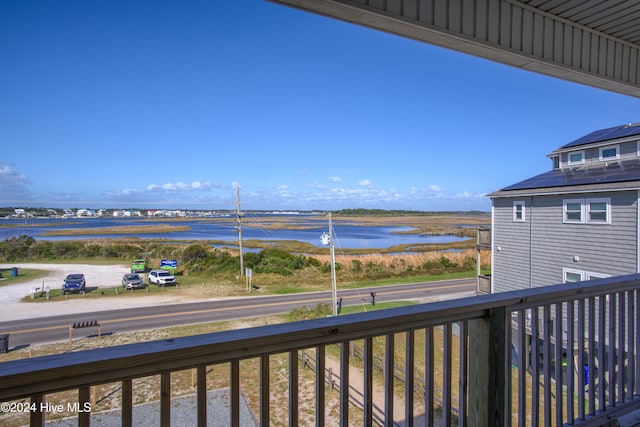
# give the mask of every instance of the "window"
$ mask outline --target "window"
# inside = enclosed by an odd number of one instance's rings
[[[563,271],[563,283],[569,283],[578,282],[584,280],[583,277],[583,272],[579,270],[576,270],[564,268]]]
[[[563,222],[574,222],[579,223],[583,222],[582,207],[582,200],[565,200],[563,204]]]
[[[524,222],[525,220],[525,205],[524,201],[514,201],[513,204],[513,221],[516,222]]]
[[[566,223],[611,224],[611,207],[610,198],[588,198],[586,199],[569,199],[563,201],[563,222]]]
[[[587,223],[609,223],[609,218],[610,204],[609,199],[587,199]]]
[[[585,162],[584,153],[584,151],[576,151],[574,152],[570,152],[568,155],[568,164],[570,165],[581,164]]]
[[[570,283],[577,282],[585,280],[591,280],[599,278],[606,278],[611,276],[606,274],[587,271],[570,268],[563,268],[563,283]]]
[[[619,157],[619,145],[614,145],[612,146],[601,147],[600,150],[600,161],[618,159]]]
[[[610,275],[599,273],[589,272],[585,272],[585,280],[592,280],[600,278],[606,278],[610,277]]]

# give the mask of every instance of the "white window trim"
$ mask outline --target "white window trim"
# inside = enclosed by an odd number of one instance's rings
[[[584,281],[586,276],[585,275],[585,271],[571,268],[562,268],[562,283],[574,283],[572,282],[567,282],[566,277],[568,272],[569,273],[580,275],[581,278],[580,281]]]
[[[585,217],[585,199],[563,199],[563,223],[567,223],[578,224],[584,223]],[[567,219],[567,204],[574,204],[572,203],[580,204],[581,208],[581,216],[580,220],[575,220]]]
[[[562,283],[574,283],[572,282],[567,282],[566,277],[567,273],[570,273],[580,275],[581,279],[580,281],[592,280],[594,279],[611,277],[611,275],[607,274],[588,271],[571,268],[562,268]]]
[[[575,199],[563,199],[563,223],[572,224],[590,224],[611,225],[611,199],[607,197],[605,198],[597,198]],[[590,220],[590,211],[589,209],[590,203],[606,203],[606,221]],[[580,204],[581,208],[580,212],[581,220],[575,220],[567,219],[567,204],[574,204]]]
[[[616,145],[612,145],[604,146],[599,148],[599,160],[601,161],[616,160],[620,158],[620,146],[621,145],[617,144]],[[617,154],[613,157],[603,157],[603,150],[613,149],[611,148],[615,148]]]
[[[591,224],[611,224],[611,198],[589,198],[585,200],[584,213],[584,219],[586,223]],[[589,209],[590,203],[606,203],[606,221],[598,221],[590,220],[590,211]]]
[[[585,150],[580,150],[576,151],[572,151],[568,153],[567,158],[567,164],[569,165],[573,165],[584,164],[585,162]],[[579,154],[577,153],[581,153],[582,157],[582,159],[581,161],[573,162],[571,160],[571,155],[574,154]]]
[[[514,201],[513,204],[513,222],[524,222],[526,221],[526,217],[525,210],[526,212],[525,202],[523,201]],[[521,206],[521,208],[522,218],[517,218],[517,206]]]
[[[584,280],[591,280],[601,278],[608,278],[612,276],[608,274],[599,273],[595,272],[585,271],[584,274]]]

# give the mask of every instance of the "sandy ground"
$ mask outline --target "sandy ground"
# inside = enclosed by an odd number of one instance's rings
[[[139,296],[135,298],[115,298],[93,299],[88,305],[86,300],[76,298],[60,301],[41,303],[30,303],[20,302],[24,297],[29,296],[32,288],[44,289],[48,287],[52,289],[60,289],[66,275],[73,273],[84,273],[88,287],[110,288],[121,286],[122,276],[131,270],[128,266],[101,266],[81,264],[19,264],[0,264],[0,269],[15,267],[50,271],[46,277],[33,281],[10,285],[3,285],[0,278],[0,321],[18,320],[27,318],[44,317],[62,314],[80,313],[97,311],[146,306],[152,304],[168,304],[189,301],[180,297],[159,295]]]

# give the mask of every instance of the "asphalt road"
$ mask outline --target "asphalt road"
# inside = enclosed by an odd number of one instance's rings
[[[331,304],[332,297],[331,291],[273,296],[247,297],[210,301],[142,307],[64,315],[0,322],[0,330],[2,334],[9,334],[9,345],[11,349],[20,348],[35,344],[69,340],[69,327],[75,323],[95,321],[99,322],[102,335],[122,332],[161,328],[181,325],[196,324],[285,313],[296,307],[304,306],[313,307],[319,303]],[[342,298],[342,306],[365,304],[371,305],[372,299],[371,292],[375,292],[375,303],[403,300],[435,301],[451,298],[452,294],[464,294],[473,295],[476,285],[474,279],[458,279],[454,280],[343,290],[337,292],[338,299]],[[87,327],[72,330],[74,338],[97,335],[98,327]]]

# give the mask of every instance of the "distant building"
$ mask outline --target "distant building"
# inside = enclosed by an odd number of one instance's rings
[[[176,210],[151,210],[147,211],[147,216],[150,217],[184,217],[185,215],[184,211]]]
[[[640,272],[639,250],[640,240],[640,123],[598,130],[561,147],[549,154],[552,164],[552,170],[504,188],[489,195],[492,201],[492,292],[497,292],[634,273]]]

